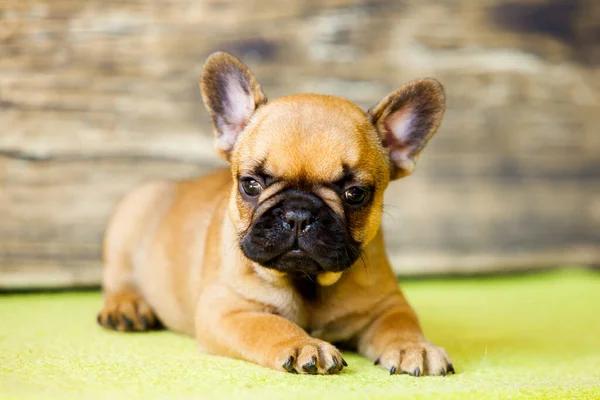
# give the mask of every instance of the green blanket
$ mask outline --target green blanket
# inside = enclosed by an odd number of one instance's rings
[[[246,362],[199,354],[193,339],[168,332],[128,334],[105,331],[96,325],[95,316],[101,304],[99,292],[69,293],[17,294],[0,296],[0,399],[233,399],[287,400],[436,398],[477,399],[539,398],[543,399],[600,398],[600,275],[591,271],[569,270],[521,276],[409,281],[402,285],[408,298],[416,309],[429,338],[447,349],[453,359],[458,374],[445,377],[426,377],[392,376],[356,354],[343,354],[350,366],[337,376],[304,376],[275,372]]]

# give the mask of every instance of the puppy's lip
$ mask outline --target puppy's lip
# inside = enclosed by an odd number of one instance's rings
[[[270,267],[274,267],[282,264],[288,266],[285,268],[286,272],[295,272],[305,270],[299,266],[309,261],[313,265],[312,269],[314,269],[313,273],[323,271],[323,267],[314,260],[308,253],[301,249],[297,248],[293,248],[281,254],[273,259],[267,264],[264,266]],[[294,266],[296,262],[300,263],[297,270],[295,266]]]
[[[295,247],[283,253],[279,256],[281,257],[290,258],[304,258],[313,259],[313,257],[309,253],[302,249],[298,247]]]
[[[272,264],[282,259],[313,259],[309,253],[297,247],[294,247],[284,251],[270,259],[264,264],[267,265]]]

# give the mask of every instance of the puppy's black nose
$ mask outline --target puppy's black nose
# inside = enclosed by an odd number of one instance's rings
[[[298,210],[289,210],[285,212],[284,217],[284,227],[290,230],[295,231],[297,237],[298,236],[310,228],[311,224],[314,222],[314,218],[312,214],[306,210],[300,209]]]

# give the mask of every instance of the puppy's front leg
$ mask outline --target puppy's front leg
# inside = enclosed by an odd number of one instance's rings
[[[446,375],[454,370],[451,360],[445,350],[433,344],[425,339],[416,315],[401,293],[397,292],[393,294],[378,307],[374,310],[371,322],[365,330],[359,337],[358,349],[361,354],[373,360],[382,367],[389,370],[391,374],[409,374],[414,376],[427,375]]]
[[[272,313],[266,306],[243,298],[231,290],[224,287],[214,287],[207,290],[200,300],[196,320],[197,337],[201,345],[211,353],[247,360],[273,369],[295,373],[314,374],[332,374],[340,372],[346,364],[340,352],[330,343],[311,337],[298,325],[278,315]]]

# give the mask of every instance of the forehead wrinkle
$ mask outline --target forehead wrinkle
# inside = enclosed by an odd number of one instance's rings
[[[238,175],[251,173],[255,173],[263,167],[265,158],[261,152],[255,152],[254,149],[249,149],[244,152],[243,156],[239,157],[239,161],[235,163],[232,167],[236,167]]]
[[[315,194],[317,194],[337,215],[344,216],[344,210],[339,197],[332,189],[325,187],[320,186],[314,189]]]
[[[326,132],[317,132],[310,135],[305,135],[299,142],[292,142],[288,148],[290,153],[289,161],[295,161],[296,165],[288,165],[287,169],[297,174],[302,174],[310,181],[333,181],[344,174],[343,165],[349,162],[355,162],[357,152],[354,143],[350,143],[346,140],[341,140],[340,135]]]
[[[354,180],[352,182],[364,184],[368,185],[372,185],[374,182],[374,178],[371,173],[366,170],[367,169],[359,168],[355,168]]]
[[[259,198],[259,202],[261,202],[266,201],[275,196],[283,189],[285,188],[285,184],[282,182],[276,182],[267,187],[260,195]]]
[[[334,184],[347,177],[349,178],[345,183],[358,183],[368,185],[374,184],[378,177],[373,175],[365,162],[359,162],[349,166],[340,159],[336,162],[331,162],[320,167],[308,164],[297,163],[293,166],[291,161],[294,157],[290,157],[286,162],[271,163],[268,161],[261,165],[265,173],[274,178],[297,183],[303,182],[305,183]]]
[[[240,166],[238,170],[239,174],[237,175],[251,174],[255,174],[260,175],[262,171],[261,172],[263,164],[262,162],[254,161],[253,159],[253,161],[245,163],[245,164]]]

